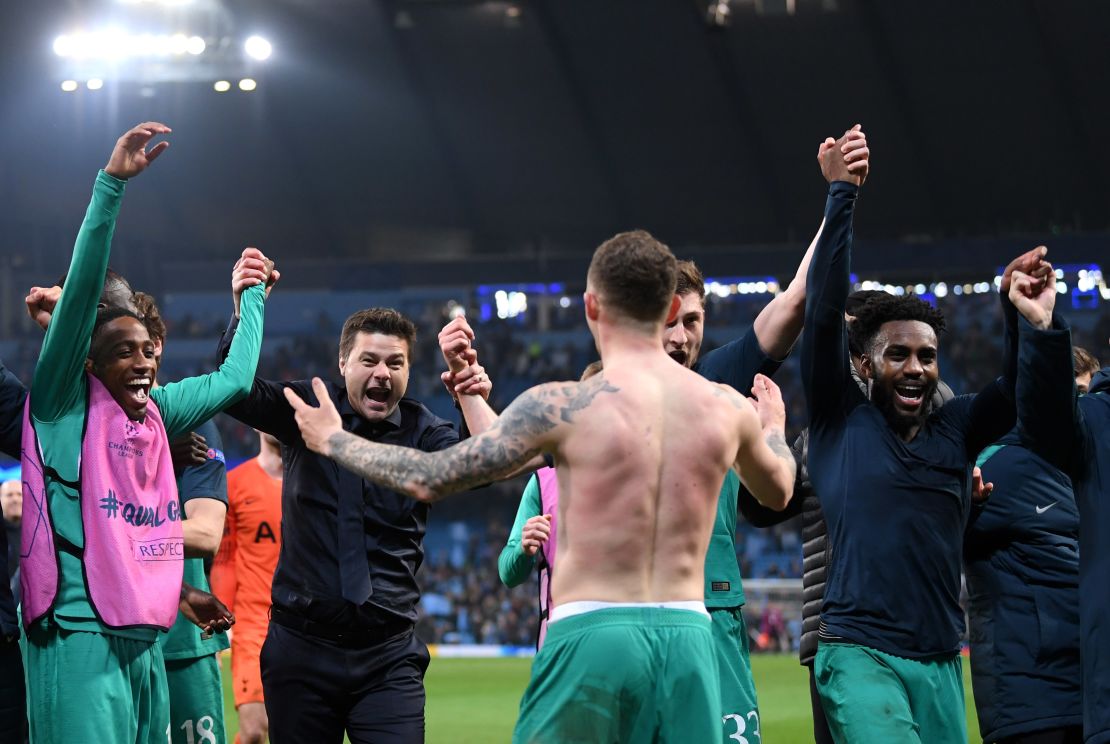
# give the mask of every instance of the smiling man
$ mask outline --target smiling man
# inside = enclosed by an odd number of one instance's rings
[[[311,381],[275,382],[256,379],[249,398],[227,411],[242,422],[279,440],[285,469],[282,485],[282,546],[272,585],[272,619],[260,658],[264,696],[272,742],[340,742],[345,730],[352,743],[423,741],[425,696],[422,680],[429,661],[427,648],[414,634],[419,591],[415,575],[422,562],[428,507],[370,482],[307,449],[283,391],[287,388],[310,398]],[[364,438],[434,453],[460,441],[453,424],[434,415],[419,402],[406,398],[416,328],[409,319],[393,309],[373,308],[356,312],[345,321],[340,337],[338,367],[343,383],[327,383],[327,394],[342,416],[344,430]],[[224,342],[234,334],[235,321]]]
[[[169,145],[165,141],[146,150],[154,136],[170,133],[169,127],[149,121],[120,136],[107,165],[97,176],[91,201],[76,241],[65,289],[55,306],[37,366],[22,431],[22,477],[26,491],[21,560],[22,615],[27,631],[27,680],[31,736],[36,741],[166,742],[169,735],[169,708],[164,663],[156,635],[172,626],[179,609],[207,630],[226,628],[230,620],[210,595],[203,605],[195,601],[196,590],[183,583],[184,538],[168,440],[187,432],[248,392],[261,344],[265,290],[261,285],[270,275],[261,270],[243,285],[243,334],[218,371],[154,389],[155,347],[145,324],[130,308],[100,307],[113,232],[127,180],[144,171]]]
[[[844,312],[850,286],[852,219],[857,191],[840,163],[830,157],[822,163],[830,184],[825,225],[810,267],[801,366],[810,419],[808,469],[827,522],[830,555],[815,667],[816,684],[835,740],[843,743],[887,741],[966,742],[966,723],[959,651],[964,619],[959,603],[962,542],[969,516],[975,456],[1014,425],[1014,394],[1017,364],[1016,309],[1003,298],[1006,346],[1002,376],[976,395],[958,397],[931,413],[926,403],[938,381],[938,335],[944,319],[924,301],[913,297],[876,298],[857,311],[852,336],[862,354],[860,373],[873,392],[870,400],[854,381],[845,362],[848,352]],[[1005,298],[1014,269],[1025,268],[1043,278],[1051,269],[1037,248],[1014,261],[1003,274],[1001,297]],[[1023,351],[1036,356],[1041,339],[1023,343]]]

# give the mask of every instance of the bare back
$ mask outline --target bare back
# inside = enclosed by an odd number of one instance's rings
[[[740,450],[760,427],[754,409],[736,393],[712,384],[659,352],[606,361],[604,373],[585,382],[567,386],[570,416],[564,415],[556,449],[559,492],[558,550],[553,585],[553,599],[556,605],[571,601],[656,602],[703,599],[704,564],[722,482]]]

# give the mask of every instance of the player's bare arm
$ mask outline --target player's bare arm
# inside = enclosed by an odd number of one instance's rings
[[[760,395],[759,406],[767,411],[762,415],[750,401],[728,386],[716,385],[714,395],[728,401],[740,414],[740,445],[735,462],[740,479],[751,494],[764,506],[780,511],[786,507],[793,493],[796,470],[796,463],[785,437],[785,410],[778,388],[766,377],[758,375],[753,390]]]
[[[412,449],[370,442],[342,430],[340,418],[321,381],[315,377],[312,385],[321,406],[312,407],[287,388],[285,394],[294,411],[306,445],[312,450],[331,458],[353,472],[422,501],[434,501],[452,493],[503,478],[540,453],[554,448],[556,429],[573,422],[576,413],[588,407],[598,395],[618,391],[599,376],[584,383],[549,383],[527,391],[514,401],[487,432],[441,452],[426,453]]]
[[[761,349],[770,357],[777,360],[786,358],[799,336],[803,326],[806,295],[806,281],[814,251],[824,225],[823,221],[806,251],[793,278],[787,287],[764,307],[752,325]],[[839,149],[847,166],[847,171],[862,185],[869,173],[869,150],[865,132],[858,126],[846,132],[839,145]],[[819,163],[833,154],[839,143],[830,137],[820,144],[817,156]]]
[[[449,369],[440,376],[458,406],[472,435],[477,435],[489,430],[498,419],[498,414],[487,402],[493,384],[482,366],[478,364],[477,352],[472,345],[475,335],[465,317],[460,315],[449,322],[440,332],[438,338],[442,355]],[[511,478],[524,473],[530,473],[546,465],[542,457],[536,456],[505,477]]]

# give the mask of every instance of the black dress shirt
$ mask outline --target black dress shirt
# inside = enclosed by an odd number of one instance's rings
[[[272,589],[274,607],[332,627],[368,628],[404,620],[415,623],[419,590],[415,576],[422,562],[428,506],[389,489],[362,479],[306,447],[282,390],[288,386],[309,403],[317,403],[310,381],[274,382],[256,379],[249,397],[226,412],[246,424],[276,437],[282,444],[283,471],[282,500],[282,545]],[[343,420],[343,429],[370,440],[432,452],[447,448],[459,442],[459,434],[451,423],[436,416],[419,402],[405,398],[386,420],[370,423],[353,411],[343,386],[329,381],[327,389]],[[342,598],[341,571],[364,570],[362,566],[340,566],[339,516],[343,499],[360,498],[371,597],[359,607]]]

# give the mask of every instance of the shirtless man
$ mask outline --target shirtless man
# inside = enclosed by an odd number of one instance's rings
[[[675,260],[669,249],[643,231],[619,234],[594,252],[584,298],[588,324],[601,354],[605,371],[583,382],[551,383],[532,388],[511,404],[489,431],[441,452],[426,453],[369,442],[345,432],[320,380],[313,380],[318,409],[286,391],[307,446],[355,472],[422,501],[434,501],[450,493],[503,477],[541,453],[553,456],[560,482],[559,550],[552,592],[556,609],[522,703],[513,741],[712,741],[719,738],[720,701],[710,622],[703,600],[703,569],[721,484],[728,469],[737,467],[745,484],[767,505],[782,509],[792,493],[795,466],[780,425],[762,432],[756,408],[736,391],[709,382],[672,360],[663,349],[662,334],[667,316],[677,311]],[[760,406],[782,406],[776,388],[759,378]]]

